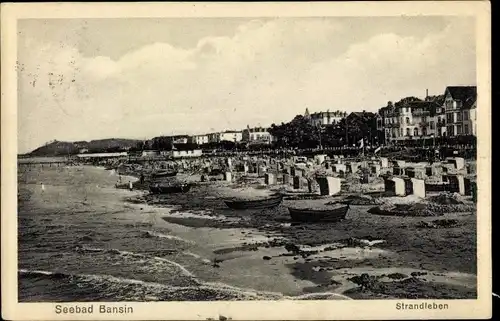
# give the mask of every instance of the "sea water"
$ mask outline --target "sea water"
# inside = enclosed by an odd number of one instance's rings
[[[143,205],[127,203],[127,199],[142,192],[114,189],[119,178],[115,173],[99,168],[87,166],[45,167],[18,171],[18,289],[20,302],[115,301],[222,300],[281,299],[301,295],[301,286],[296,285],[287,273],[255,268],[255,273],[246,278],[239,277],[238,264],[228,265],[229,270],[219,269],[212,266],[214,247],[226,237],[208,229],[195,230],[184,226],[170,224],[161,219],[162,210]],[[283,278],[283,284],[293,284],[290,286],[273,286],[278,278]],[[272,272],[276,275],[267,282],[262,277]],[[260,279],[259,290],[250,289]]]

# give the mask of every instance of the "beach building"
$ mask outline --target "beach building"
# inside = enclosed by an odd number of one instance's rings
[[[155,150],[143,150],[141,154],[142,157],[152,157],[157,156],[159,155],[159,151]]]
[[[125,152],[116,152],[114,153],[91,153],[77,154],[76,156],[81,159],[99,159],[112,158],[127,157],[129,153]]]
[[[202,155],[203,154],[201,149],[197,149],[195,150],[173,150],[171,156],[174,158],[188,158],[201,157]]]

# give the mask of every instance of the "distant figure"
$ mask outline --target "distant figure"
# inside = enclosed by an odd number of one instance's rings
[[[122,178],[120,174],[119,176],[119,180],[120,184],[122,182]]]
[[[145,180],[144,175],[142,172],[140,178],[140,183],[143,184],[144,182],[144,178]]]
[[[129,181],[129,190],[132,191],[133,189],[133,185],[131,181]]]
[[[45,189],[45,187],[43,183],[41,183],[41,190],[44,191]]]

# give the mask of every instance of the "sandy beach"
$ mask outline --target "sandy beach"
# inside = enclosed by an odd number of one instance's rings
[[[336,223],[306,224],[295,224],[290,221],[287,206],[321,207],[333,198],[309,195],[309,199],[300,199],[301,193],[289,193],[280,206],[272,209],[235,211],[226,206],[222,200],[245,196],[262,197],[287,188],[282,186],[266,187],[262,178],[247,178],[244,183],[210,182],[210,184],[197,184],[186,194],[156,195],[145,194],[131,198],[129,202],[168,209],[169,213],[162,216],[163,221],[190,229],[194,234],[209,235],[209,239],[200,240],[207,244],[213,243],[218,245],[213,252],[213,259],[219,260],[216,270],[217,277],[230,284],[259,289],[272,289],[285,294],[334,292],[357,299],[398,298],[473,298],[476,294],[475,231],[476,217],[475,210],[455,213],[446,213],[437,217],[396,217],[377,215],[367,212],[372,206],[351,206],[346,220]],[[360,286],[364,281],[356,280],[366,273],[374,284],[368,290]],[[454,226],[439,228],[432,228],[434,220],[449,220]],[[289,243],[299,247],[303,253],[291,253],[284,248]],[[238,238],[226,243],[218,238],[221,234]],[[395,198],[394,202],[413,202],[412,195],[405,198]],[[241,276],[242,266],[248,272]]]

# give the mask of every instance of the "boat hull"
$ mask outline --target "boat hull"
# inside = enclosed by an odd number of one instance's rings
[[[337,222],[343,220],[346,216],[350,205],[345,205],[334,209],[320,210],[304,209],[300,209],[288,208],[289,210],[292,221],[299,222],[309,223],[318,222]]]
[[[173,186],[150,186],[150,192],[153,194],[162,194],[181,193],[185,193],[189,191],[191,187],[191,185],[177,185]]]
[[[263,209],[276,207],[280,205],[282,201],[283,197],[279,196],[265,199],[257,200],[228,200],[224,201],[226,205],[230,208],[238,210],[253,209]]]

